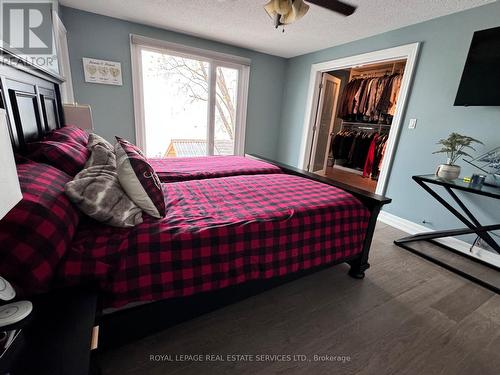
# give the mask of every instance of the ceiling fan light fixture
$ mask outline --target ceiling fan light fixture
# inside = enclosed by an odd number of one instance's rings
[[[274,20],[276,26],[290,24],[300,19],[307,13],[309,9],[309,5],[305,4],[303,0],[270,0],[264,7],[269,16]]]
[[[287,14],[290,10],[292,2],[291,0],[271,0],[263,7],[271,18],[274,18],[277,14],[281,16],[282,15]]]
[[[291,9],[286,15],[282,15],[281,18],[281,22],[284,24],[290,24],[299,20],[306,15],[309,9],[309,5],[308,5],[302,0],[294,0],[292,4]]]

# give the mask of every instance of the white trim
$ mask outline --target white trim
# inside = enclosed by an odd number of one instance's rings
[[[217,72],[215,64],[210,64],[209,68],[208,89],[209,94],[208,95],[207,120],[207,147],[208,155],[212,156],[214,155],[215,139],[214,141],[215,129],[216,97],[216,91],[217,87],[216,78]]]
[[[143,85],[142,84],[142,66],[140,58],[140,46],[136,44],[131,44],[131,59],[132,81],[134,105],[134,116],[136,144],[146,154],[145,124]]]
[[[61,85],[61,98],[63,103],[70,104],[74,103],[74,94],[72,82],[72,78],[67,37],[67,31],[57,12],[53,10],[52,14],[55,39],[57,54],[57,58],[59,70],[59,74],[64,78],[64,82]]]
[[[217,66],[224,67],[238,70],[238,93],[236,107],[236,119],[234,141],[234,155],[244,155],[245,148],[246,123],[250,74],[250,66],[251,60],[246,58],[197,48],[141,36],[130,34],[130,39],[134,108],[134,114],[136,143],[146,154],[145,120],[142,75],[142,64],[140,54],[141,49],[146,49],[189,58],[194,58],[211,63],[210,76],[215,77]],[[216,97],[215,93],[216,87],[215,82],[209,82],[209,89],[210,93],[207,113],[208,119],[207,128],[209,144],[209,154],[213,154],[213,137],[215,122],[215,103]]]
[[[236,123],[240,126],[236,126],[235,133],[235,155],[245,155],[245,144],[246,126],[247,114],[248,102],[248,98],[250,75],[250,66],[243,66],[240,71],[239,81],[238,99],[239,97],[238,104],[236,110]]]
[[[476,246],[470,252],[471,244],[453,237],[449,237],[447,238],[437,239],[436,241],[442,244],[450,247],[458,251],[496,266],[500,268],[500,257],[493,254]],[[378,217],[379,221],[407,233],[411,235],[431,231],[430,229],[422,225],[410,221],[389,213],[385,211],[381,211]]]
[[[397,108],[393,120],[388,140],[383,164],[378,181],[376,193],[382,195],[385,193],[390,169],[392,165],[396,143],[399,136],[402,121],[412,80],[420,43],[414,43],[333,60],[314,64],[311,66],[310,79],[299,157],[299,168],[306,169],[310,153],[311,145],[312,128],[314,124],[317,108],[313,105],[318,102],[319,92],[319,87],[322,73],[334,70],[350,68],[357,65],[368,64],[397,60],[406,59],[407,61],[399,95]]]
[[[134,34],[130,34],[130,40],[132,44],[137,44],[145,46],[154,47],[174,53],[179,53],[188,55],[192,57],[194,56],[211,60],[215,60],[224,63],[230,63],[249,66],[251,63],[251,59],[246,58],[239,56],[193,47],[157,39],[142,36]]]

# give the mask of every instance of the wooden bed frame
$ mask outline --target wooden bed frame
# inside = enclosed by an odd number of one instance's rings
[[[5,109],[7,113],[7,120],[14,149],[21,153],[25,151],[26,143],[40,139],[47,132],[53,129],[61,127],[64,123],[64,118],[62,110],[60,91],[60,84],[64,81],[60,76],[32,65],[12,53],[0,48],[0,108]]]
[[[337,187],[350,193],[359,199],[371,213],[370,219],[362,252],[354,257],[305,271],[274,279],[253,281],[212,292],[199,294],[185,298],[175,298],[153,302],[107,314],[102,314],[102,308],[98,311],[96,322],[100,327],[100,348],[110,348],[151,334],[174,324],[213,310],[256,294],[284,283],[339,263],[346,263],[350,265],[349,275],[358,279],[363,278],[369,266],[368,258],[377,218],[382,206],[391,202],[391,199],[355,188],[324,177],[256,155],[246,155],[251,158],[264,161],[280,167],[284,172]],[[0,107],[6,110],[13,147],[17,152],[24,153],[27,143],[42,138],[46,132],[63,126],[64,122],[59,86],[63,81],[61,77],[26,63],[16,56],[7,51],[0,49]]]

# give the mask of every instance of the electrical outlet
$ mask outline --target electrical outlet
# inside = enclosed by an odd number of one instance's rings
[[[415,129],[417,124],[417,119],[410,119],[408,128],[411,129]]]

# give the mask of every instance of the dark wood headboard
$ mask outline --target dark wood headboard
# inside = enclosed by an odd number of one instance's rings
[[[27,142],[35,141],[42,138],[44,134],[52,129],[61,127],[64,123],[59,85],[64,81],[56,75],[28,63],[10,52],[0,48],[0,108],[5,109],[7,113],[7,121],[13,146],[16,151],[21,152],[25,150]]]

